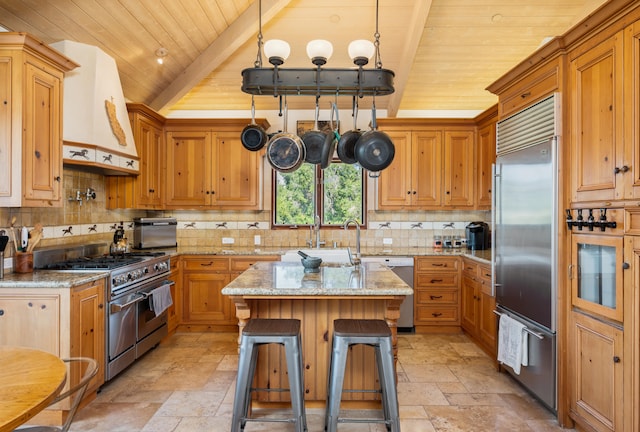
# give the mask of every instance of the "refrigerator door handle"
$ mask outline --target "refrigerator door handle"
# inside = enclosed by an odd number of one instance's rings
[[[538,332],[532,330],[527,327],[524,327],[524,331],[532,335],[541,340],[543,340],[545,336],[542,333]],[[499,316],[501,316],[504,314],[496,310],[493,310],[493,313]]]
[[[497,285],[496,280],[496,258],[495,254],[496,238],[496,208],[498,191],[496,190],[498,173],[495,162],[492,166],[492,195],[491,218],[491,249],[492,253],[491,268],[491,296],[495,298]]]

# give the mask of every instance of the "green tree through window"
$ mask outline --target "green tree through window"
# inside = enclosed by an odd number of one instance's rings
[[[315,214],[321,215],[322,225],[342,225],[347,219],[355,219],[364,224],[364,208],[365,184],[363,170],[357,165],[352,165],[335,162],[323,171],[315,165],[305,163],[297,170],[291,173],[284,173],[276,172],[274,176],[274,187],[275,201],[273,221],[275,226],[308,225],[313,224]]]

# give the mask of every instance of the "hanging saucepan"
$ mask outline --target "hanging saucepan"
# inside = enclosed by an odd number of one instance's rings
[[[255,122],[255,109],[254,98],[252,95],[251,114],[251,124],[246,126],[241,133],[241,142],[245,148],[251,151],[258,151],[262,149],[268,141],[269,138],[265,130]]]
[[[357,97],[353,95],[353,116],[354,120],[353,125],[353,129],[343,134],[340,138],[337,145],[337,152],[338,156],[343,163],[349,164],[353,164],[357,162],[354,155],[355,145],[362,133],[357,127],[357,118],[358,110]]]
[[[375,100],[372,106],[372,130],[363,133],[356,143],[354,152],[356,160],[363,168],[373,172],[377,172],[382,170],[389,166],[393,160],[395,153],[395,147],[391,139],[386,133],[377,130]]]
[[[336,147],[337,140],[339,139],[338,126],[339,128],[339,116],[338,109],[336,103],[332,103],[331,108],[330,122],[331,132],[328,134],[331,136],[331,140],[326,140],[322,149],[321,165],[321,169],[326,169],[331,163]],[[334,120],[334,114],[335,116],[335,123]]]
[[[320,164],[322,161],[322,156],[323,148],[330,145],[334,138],[333,131],[330,133],[326,133],[318,129],[319,103],[319,97],[316,97],[316,104],[314,125],[314,129],[303,134],[302,138],[306,151],[306,156],[305,161],[312,164]]]
[[[269,141],[267,148],[267,158],[272,167],[279,172],[288,173],[297,170],[305,160],[305,147],[301,139],[296,135],[287,132],[287,105],[285,100],[283,132],[273,135]]]

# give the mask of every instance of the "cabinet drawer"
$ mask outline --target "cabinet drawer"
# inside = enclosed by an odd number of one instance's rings
[[[499,106],[500,117],[503,118],[508,115],[516,112],[538,101],[544,97],[549,95],[559,88],[559,72],[557,63],[552,63],[533,73],[529,77],[525,78],[520,85],[510,90],[505,95],[500,95]]]
[[[475,280],[477,278],[478,274],[478,264],[474,262],[464,258],[463,263],[463,269],[462,267],[463,276],[467,276]]]
[[[457,287],[459,278],[457,273],[446,273],[420,273],[415,275],[414,286],[418,288],[423,287]]]
[[[457,272],[459,268],[459,264],[460,260],[455,257],[418,257],[415,261],[415,272],[430,271],[435,271],[433,270],[444,271]]]
[[[416,318],[415,316],[416,323],[430,323],[453,324],[459,324],[459,310],[457,306],[442,306],[418,306],[416,309]]]
[[[189,258],[184,260],[183,271],[229,271],[229,258],[224,258],[203,257],[201,258]]]
[[[230,268],[232,272],[242,272],[248,269],[249,267],[257,262],[264,261],[278,261],[280,258],[277,256],[249,256],[245,257],[236,257],[232,258],[230,264]]]
[[[491,284],[492,275],[491,271],[491,267],[482,265],[480,265],[479,267],[478,265],[478,270],[479,280],[484,284]]]
[[[415,304],[452,304],[457,305],[458,301],[458,289],[415,289]]]

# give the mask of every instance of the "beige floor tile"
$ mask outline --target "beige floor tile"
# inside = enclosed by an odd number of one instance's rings
[[[78,413],[71,431],[77,432],[226,432],[230,429],[238,357],[237,333],[182,333],[173,335],[113,380],[105,384],[95,399]],[[525,391],[507,374],[498,372],[492,360],[463,334],[447,335],[426,335],[400,334],[399,339],[398,392],[402,432],[485,432],[518,431],[541,432],[560,431],[554,416]],[[307,413],[309,432],[322,432],[324,428],[324,409],[308,408]],[[294,431],[291,424],[249,422],[244,431]],[[339,432],[386,432],[384,425],[340,423]],[[360,413],[349,409],[344,415],[351,417]],[[375,411],[367,411],[368,415],[380,415]]]

